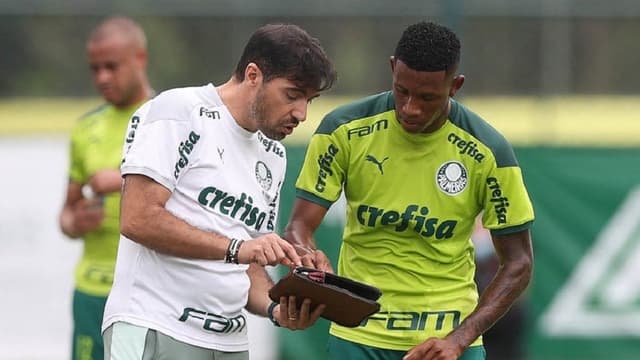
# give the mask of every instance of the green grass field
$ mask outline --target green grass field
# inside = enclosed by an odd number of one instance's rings
[[[574,96],[572,97],[465,97],[463,102],[486,119],[516,145],[562,145],[609,146],[640,146],[640,113],[637,109],[640,97],[634,96]],[[78,117],[102,103],[99,98],[13,98],[0,100],[0,136],[7,136],[37,134],[66,134]],[[313,131],[324,114],[333,108],[352,99],[348,97],[323,96],[314,101],[309,108],[308,119],[286,142],[305,142]]]

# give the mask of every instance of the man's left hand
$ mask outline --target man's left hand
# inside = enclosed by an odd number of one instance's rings
[[[288,297],[281,297],[279,306],[276,306],[274,310],[274,317],[281,326],[293,330],[303,330],[313,325],[317,320],[325,309],[326,305],[318,305],[315,309],[311,310],[311,299],[304,299],[300,308],[296,307],[296,296],[290,296]]]

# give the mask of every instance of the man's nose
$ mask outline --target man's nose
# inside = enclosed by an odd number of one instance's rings
[[[292,117],[299,121],[300,122],[302,122],[306,120],[308,107],[308,103],[305,99],[304,101],[299,101],[299,102],[295,107],[292,112]]]
[[[418,102],[415,98],[411,97],[409,97],[403,107],[403,111],[408,115],[413,115],[415,116],[420,114],[421,113],[421,109]]]
[[[95,71],[94,76],[96,83],[101,84],[110,81],[110,80],[112,76],[112,72],[106,69],[99,69]]]

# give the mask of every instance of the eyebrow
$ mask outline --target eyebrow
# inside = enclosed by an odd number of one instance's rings
[[[320,95],[319,93],[313,96],[308,99],[310,101],[319,97]]]
[[[303,88],[295,86],[291,86],[293,87],[287,87],[287,90],[294,91],[301,94],[305,97],[307,97],[307,91]],[[308,98],[308,100],[312,100],[320,96],[320,94],[318,93]]]
[[[304,94],[306,94],[306,92],[303,88],[295,86],[291,86],[286,88],[288,90],[298,92]]]

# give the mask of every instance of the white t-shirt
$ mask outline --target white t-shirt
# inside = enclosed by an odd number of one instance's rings
[[[222,102],[215,87],[210,85],[169,90],[146,103],[132,117],[125,141],[122,174],[141,174],[149,177],[173,192],[166,204],[166,209],[179,218],[200,229],[246,240],[275,230],[280,192],[286,170],[286,156],[284,146],[259,132],[253,133],[240,127]],[[121,235],[113,287],[107,301],[102,331],[115,322],[121,321],[154,329],[185,343],[223,351],[248,351],[245,308],[250,282],[246,272],[248,265],[226,264],[222,261],[185,259],[156,252]]]

